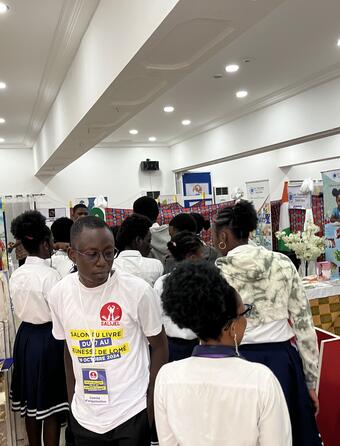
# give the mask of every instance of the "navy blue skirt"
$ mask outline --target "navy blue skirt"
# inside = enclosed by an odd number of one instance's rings
[[[315,417],[314,407],[310,398],[304,375],[302,363],[300,356],[296,349],[291,344],[289,340],[285,342],[257,344],[246,344],[239,347],[240,352],[244,358],[250,361],[264,364],[273,372],[280,383],[285,396],[291,420],[293,439],[293,446],[321,446],[322,442],[317,427]]]
[[[42,420],[54,414],[67,411],[69,407],[67,400],[67,392],[64,365],[64,342],[56,340],[52,334],[52,323],[48,323],[39,325],[22,322],[16,336],[13,355],[14,361],[14,366],[10,394],[12,410],[20,412],[22,416],[34,417],[38,420]]]
[[[199,343],[198,339],[188,340],[179,338],[167,337],[168,341],[169,353],[169,362],[185,359],[191,356],[194,348]]]

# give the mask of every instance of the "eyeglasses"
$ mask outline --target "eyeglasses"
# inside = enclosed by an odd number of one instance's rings
[[[92,251],[84,252],[74,249],[74,251],[83,256],[85,261],[89,263],[97,263],[100,258],[100,255],[102,255],[105,261],[110,262],[114,260],[118,255],[120,251],[116,248],[113,249],[108,249],[104,251]]]
[[[253,305],[249,304],[244,304],[245,309],[246,310],[241,313],[237,315],[237,318],[239,318],[243,316],[246,318],[248,318],[252,315],[251,314],[253,307]]]

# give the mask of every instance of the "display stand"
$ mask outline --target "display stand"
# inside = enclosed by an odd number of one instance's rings
[[[339,446],[340,442],[339,424],[340,416],[340,382],[339,378],[340,360],[340,337],[331,334],[323,330],[316,328],[320,348],[319,377],[317,387],[320,405],[320,412],[317,418],[318,426],[325,446]]]

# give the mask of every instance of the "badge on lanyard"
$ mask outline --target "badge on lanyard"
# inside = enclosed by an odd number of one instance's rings
[[[108,390],[106,371],[103,369],[94,369],[86,368],[82,369],[83,386],[84,396],[85,402],[96,404],[108,404],[109,401]]]

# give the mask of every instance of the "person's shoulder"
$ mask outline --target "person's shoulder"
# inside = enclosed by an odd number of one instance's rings
[[[53,288],[53,291],[57,292],[66,290],[67,289],[71,289],[76,286],[76,285],[78,278],[78,274],[76,273],[70,273],[60,280],[58,282]],[[54,270],[58,275],[60,274],[58,272]]]
[[[143,291],[151,286],[144,280],[120,268],[115,268],[113,274],[111,277],[112,284],[116,281],[120,284],[133,288],[137,290]]]

